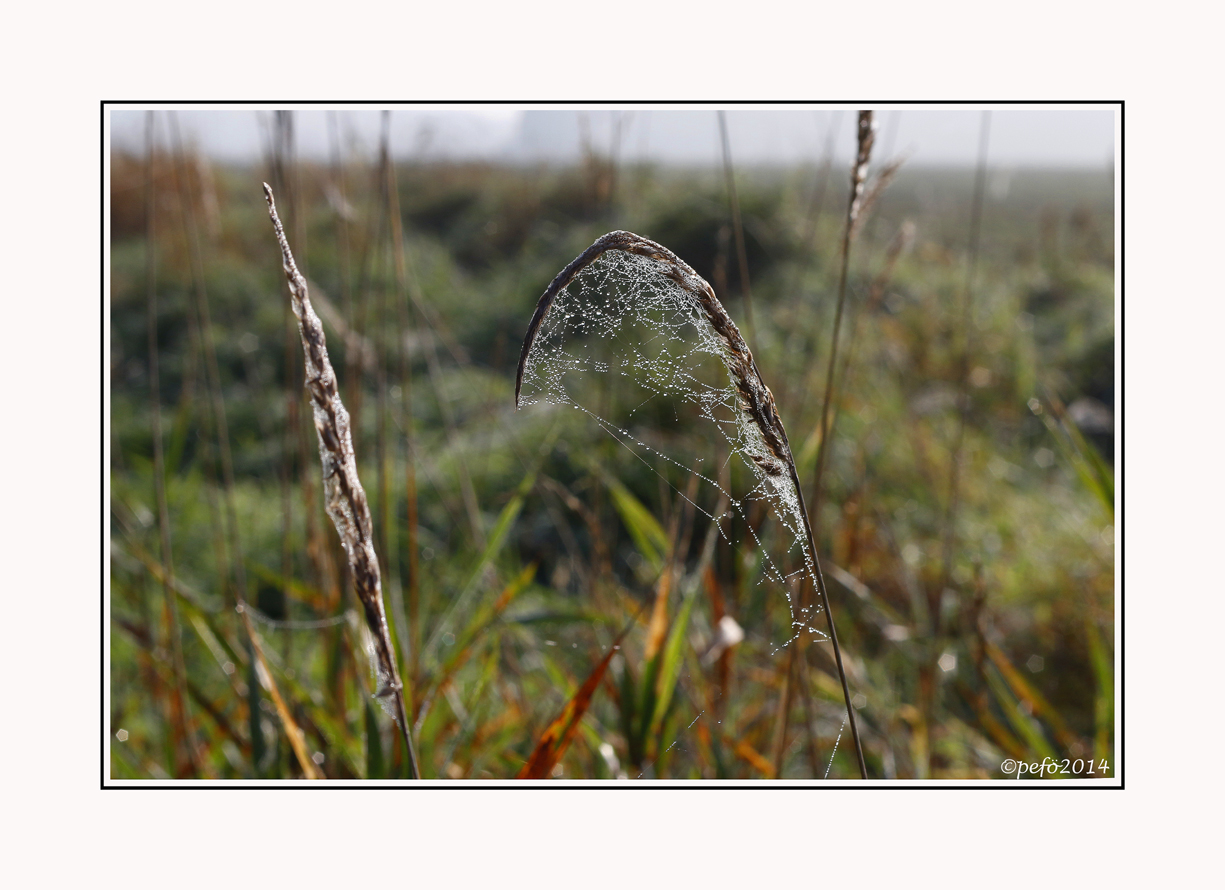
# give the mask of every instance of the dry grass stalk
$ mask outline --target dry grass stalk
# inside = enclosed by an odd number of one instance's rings
[[[304,351],[306,367],[306,386],[311,398],[323,471],[326,509],[337,530],[348,558],[356,591],[373,637],[379,686],[375,697],[392,701],[408,753],[411,777],[420,777],[404,702],[403,690],[385,615],[377,556],[374,548],[372,521],[367,499],[356,470],[349,415],[341,401],[335,374],[328,355],[322,324],[310,303],[306,281],[297,268],[277,213],[272,189],[264,183],[265,194],[280,249]]]
[[[794,487],[812,559],[813,582],[825,612],[847,710],[848,719],[862,777],[867,778],[859,736],[831,611],[813,533],[791,449],[771,391],[763,380],[748,345],[709,284],[688,265],[665,247],[631,232],[614,231],[599,238],[555,277],[541,296],[525,337],[517,372],[515,399],[519,405],[524,373],[537,333],[555,299],[579,273],[608,251],[618,250],[652,259],[661,264],[661,272],[694,297],[724,347],[723,359],[738,394],[739,407],[760,431],[767,454],[753,453],[749,456],[768,477],[788,476]]]
[[[821,435],[813,481],[813,521],[818,523],[821,498],[821,480],[830,431],[830,410],[841,321],[844,311],[851,245],[856,234],[864,205],[864,193],[869,161],[875,137],[875,126],[872,111],[860,111],[858,119],[858,151],[851,175],[851,184],[843,240],[837,302],[824,392],[820,427]]]
[[[854,225],[853,234],[856,234],[864,219],[868,218],[875,204],[896,175],[898,171],[904,164],[906,160],[905,155],[894,159],[885,165],[876,176],[871,186],[863,195]]]
[[[876,311],[883,300],[899,259],[914,244],[915,228],[913,221],[905,220],[886,249],[885,261],[881,270],[872,281],[862,307],[856,315],[848,339],[848,347],[837,377],[837,390],[841,393],[848,392],[850,373],[855,364],[858,340],[856,335],[862,315]],[[839,405],[835,405],[833,418],[830,425],[831,430],[836,424],[840,409]]]
[[[843,237],[838,292],[824,392],[820,425],[821,435],[818,448],[812,488],[812,524],[818,524],[821,504],[821,482],[831,429],[830,414],[840,329],[845,306],[850,250],[864,212],[869,203],[865,198],[865,187],[871,153],[875,139],[875,124],[872,110],[864,110],[858,116],[856,159],[852,167],[846,219]],[[789,716],[796,654],[790,656],[784,679],[784,692],[781,700],[775,748],[776,768],[781,769]],[[801,608],[807,603],[808,589],[805,584],[801,588]],[[862,771],[866,772],[856,735],[856,745]],[[880,192],[877,188],[868,196],[873,203]],[[848,703],[852,729],[855,729],[853,710]],[[890,179],[896,168],[888,172]]]

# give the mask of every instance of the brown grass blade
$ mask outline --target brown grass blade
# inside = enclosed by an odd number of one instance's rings
[[[611,645],[608,651],[571,699],[566,704],[559,715],[547,727],[527,762],[515,778],[523,779],[541,779],[549,777],[554,767],[568,746],[600,683],[613,657],[620,649],[619,644],[634,624],[632,620]]]

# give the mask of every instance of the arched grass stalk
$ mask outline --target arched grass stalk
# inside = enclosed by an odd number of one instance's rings
[[[385,614],[377,556],[374,547],[372,519],[366,496],[357,473],[348,413],[340,397],[336,377],[328,355],[322,323],[310,303],[306,281],[297,268],[277,212],[272,189],[265,182],[264,190],[279,246],[304,349],[306,368],[306,386],[311,398],[323,472],[326,508],[339,534],[348,558],[356,592],[373,638],[379,687],[375,694],[381,701],[390,701],[407,749],[411,778],[420,778],[401,682]]]

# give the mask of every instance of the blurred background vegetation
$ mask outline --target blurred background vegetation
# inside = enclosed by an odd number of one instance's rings
[[[669,247],[711,283],[744,331],[746,278],[754,313],[749,345],[777,399],[806,488],[815,468],[849,174],[818,154],[805,166],[732,170],[748,268],[740,264],[727,170],[624,164],[588,145],[574,166],[392,161],[385,141],[376,159],[351,154],[336,138],[330,163],[297,158],[292,113],[269,113],[266,157],[256,166],[216,166],[179,138],[172,112],[154,116],[156,151],[111,155],[111,507],[110,702],[112,778],[403,777],[406,757],[391,722],[374,703],[362,629],[337,537],[323,511],[320,470],[297,333],[260,183],[269,181],[328,338],[374,519],[388,612],[412,706],[421,769],[427,778],[510,778],[521,772],[550,724],[569,744],[554,746],[546,774],[566,778],[798,778],[824,775],[832,729],[817,719],[819,701],[842,701],[829,660],[805,641],[790,681],[786,603],[763,597],[738,569],[747,554],[720,552],[693,592],[668,595],[652,634],[651,608],[670,539],[697,542],[675,558],[691,569],[704,532],[668,487],[592,423],[513,407],[515,364],[533,305],[552,277],[600,234],[624,227]],[[1114,281],[1113,171],[996,170],[901,168],[872,210],[853,249],[818,536],[871,777],[999,778],[1002,760],[1093,759],[1101,776],[1113,765],[1114,531],[1113,527]],[[243,593],[268,667],[261,666],[235,607]],[[845,739],[829,768],[831,778],[857,774]]]

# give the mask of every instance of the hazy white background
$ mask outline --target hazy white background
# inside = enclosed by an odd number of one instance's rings
[[[411,106],[394,109],[391,118],[391,146],[397,158],[479,160],[510,163],[571,162],[580,156],[584,139],[598,152],[629,162],[648,161],[665,164],[710,165],[722,161],[716,108],[678,110],[659,108],[597,109],[521,109],[513,106],[473,105],[465,106]],[[1039,109],[998,108],[992,112],[989,152],[992,164],[1023,167],[1105,167],[1114,157],[1115,109],[1070,106]],[[855,106],[840,110],[796,106],[779,108],[730,108],[725,114],[735,164],[796,164],[821,158],[832,131],[834,159],[848,162],[854,148]],[[910,166],[972,165],[977,157],[981,111],[971,107],[939,109],[887,106],[878,112],[878,159],[906,151]],[[248,108],[205,110],[187,107],[178,112],[184,135],[214,160],[249,164],[265,157],[271,111]],[[336,137],[330,135],[329,111],[308,105],[295,113],[295,133],[301,158],[327,159],[334,137],[349,151],[372,155],[379,137],[381,111],[371,107],[335,111]],[[112,111],[113,147],[143,152],[144,126],[143,111]]]

